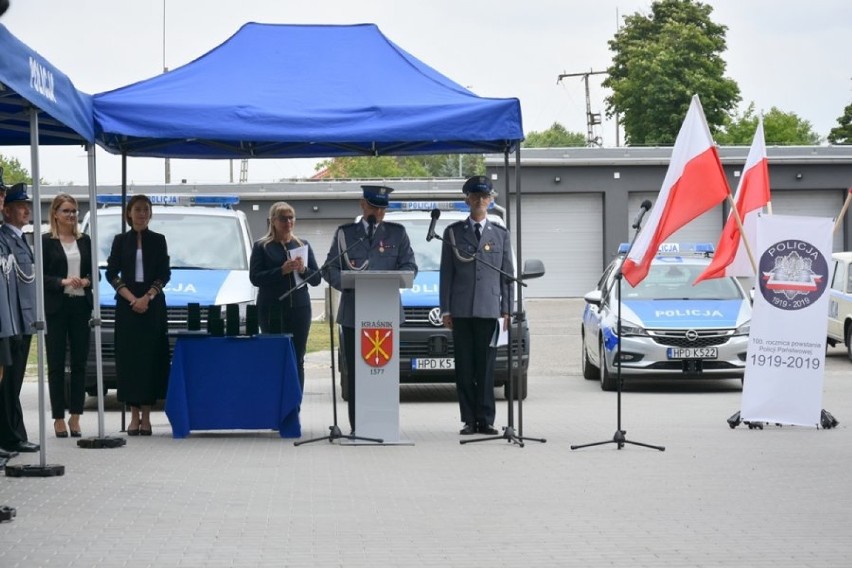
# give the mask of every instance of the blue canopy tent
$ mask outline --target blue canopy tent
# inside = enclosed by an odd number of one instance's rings
[[[36,321],[44,323],[44,305],[42,267],[39,145],[84,145],[88,147],[89,163],[89,184],[90,202],[95,204],[95,178],[93,113],[91,96],[78,91],[67,76],[57,69],[39,54],[27,46],[0,24],[0,146],[29,145],[31,149],[32,196],[34,203],[35,280],[37,292]],[[44,425],[44,325],[37,329],[40,425]],[[43,428],[40,428],[41,466],[45,468],[45,438]],[[103,399],[99,397],[99,432],[103,438]],[[96,326],[96,352],[100,358],[100,333]],[[95,306],[95,322],[99,321],[99,307]],[[97,295],[97,281],[93,281],[94,291]],[[96,259],[93,258],[93,270],[97,270]]]
[[[111,153],[133,156],[188,158],[284,158],[453,153],[500,153],[513,150],[523,138],[519,100],[481,98],[447,78],[394,44],[373,24],[334,26],[247,23],[225,42],[194,61],[162,75],[94,96],[94,109],[98,143]]]

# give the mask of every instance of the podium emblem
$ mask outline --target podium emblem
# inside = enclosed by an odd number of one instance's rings
[[[393,328],[386,328],[362,327],[361,332],[361,355],[366,364],[372,367],[382,367],[386,365],[392,357],[393,349]]]

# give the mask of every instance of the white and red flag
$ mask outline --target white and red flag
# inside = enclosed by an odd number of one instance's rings
[[[623,277],[634,287],[647,276],[651,263],[661,243],[681,227],[717,205],[729,195],[730,190],[698,96],[694,95],[674,145],[668,170],[655,205],[645,226],[640,231],[622,268]]]
[[[755,276],[755,269],[749,258],[744,241],[754,250],[756,242],[756,222],[758,214],[770,200],[770,186],[762,117],[759,121],[734,200],[736,209],[742,222],[743,231],[741,232],[732,211],[729,215],[721,235],[713,260],[696,280],[696,284],[702,280],[730,276]]]

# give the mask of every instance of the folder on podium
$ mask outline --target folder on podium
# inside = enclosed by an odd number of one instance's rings
[[[384,444],[413,444],[413,442],[400,439],[399,412],[399,342],[400,310],[399,289],[413,287],[414,271],[344,271],[341,275],[343,289],[355,289],[355,400],[356,434],[360,436],[382,439]],[[349,444],[374,443],[349,440]]]

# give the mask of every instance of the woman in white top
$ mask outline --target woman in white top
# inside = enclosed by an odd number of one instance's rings
[[[55,435],[60,438],[81,436],[80,420],[85,397],[85,378],[90,339],[89,321],[93,307],[91,287],[92,276],[91,243],[89,236],[78,231],[78,208],[76,200],[70,194],[60,193],[54,198],[50,210],[50,232],[42,235],[45,311],[47,327],[46,343],[49,389]],[[67,387],[65,373],[66,351],[70,356],[70,374]],[[71,414],[66,428],[64,416],[66,407]]]

